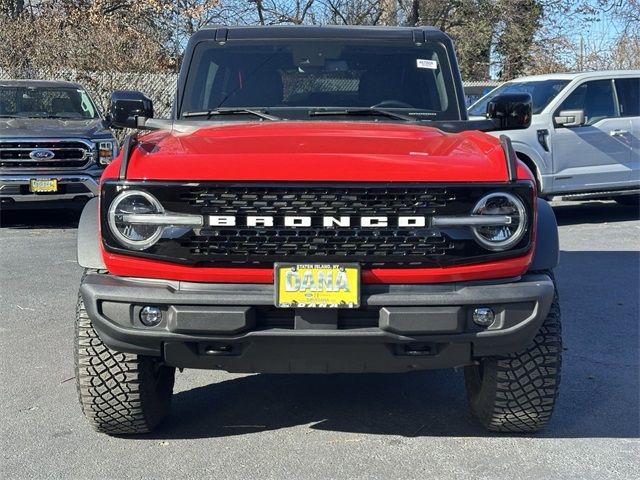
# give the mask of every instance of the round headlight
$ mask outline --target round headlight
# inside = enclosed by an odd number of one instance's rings
[[[508,249],[516,245],[523,237],[527,229],[527,215],[525,207],[521,200],[512,194],[504,192],[495,192],[487,195],[478,201],[473,210],[472,215],[496,215],[507,216],[511,218],[511,222],[507,225],[491,226],[481,226],[473,227],[472,230],[476,239],[481,245],[490,250],[496,251],[500,251]]]
[[[135,223],[128,223],[125,217],[129,214],[160,214],[165,211],[159,201],[153,196],[146,192],[134,190],[129,190],[122,193],[115,198],[109,208],[108,217],[109,226],[113,234],[118,241],[129,248],[137,250],[143,250],[155,244],[161,236],[163,231],[163,227],[156,225],[150,225]]]

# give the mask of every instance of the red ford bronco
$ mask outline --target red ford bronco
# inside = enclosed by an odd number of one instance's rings
[[[508,137],[495,138],[483,132],[527,127],[532,114],[529,95],[513,94],[496,97],[488,106],[486,120],[467,120],[462,85],[451,40],[434,28],[326,27],[214,27],[196,32],[186,48],[171,119],[154,119],[152,102],[139,92],[119,91],[112,95],[111,114],[114,125],[148,131],[127,137],[118,158],[108,166],[101,180],[99,197],[87,204],[78,229],[78,261],[85,269],[77,305],[75,353],[78,391],[82,410],[96,430],[111,434],[141,433],[153,429],[169,412],[176,368],[204,368],[240,372],[308,373],[404,372],[435,368],[463,367],[471,410],[483,425],[493,431],[531,432],[548,423],[558,391],[561,359],[560,314],[552,270],[558,262],[557,226],[550,205],[537,197],[532,173],[516,158]]]

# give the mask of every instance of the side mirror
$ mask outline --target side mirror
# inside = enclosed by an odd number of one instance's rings
[[[114,91],[111,96],[109,110],[109,114],[111,118],[112,126],[116,128],[137,128],[138,118],[153,118],[153,105],[150,99],[140,92],[136,91]]]
[[[584,110],[562,110],[554,118],[554,120],[557,126],[568,127],[575,127],[580,126],[585,124],[585,114]]]
[[[526,93],[506,93],[494,97],[487,105],[487,118],[492,120],[496,126],[498,130],[524,129],[530,126],[532,115],[532,99],[530,94]]]

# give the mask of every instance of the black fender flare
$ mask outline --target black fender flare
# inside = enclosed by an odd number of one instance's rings
[[[534,256],[531,264],[529,268],[530,271],[551,270],[559,264],[559,238],[556,218],[553,210],[547,201],[541,198],[537,198],[537,225],[536,242]]]
[[[95,197],[88,201],[83,210],[80,218],[77,233],[77,260],[80,266],[89,269],[107,270],[103,260],[100,248],[99,209],[98,197]]]

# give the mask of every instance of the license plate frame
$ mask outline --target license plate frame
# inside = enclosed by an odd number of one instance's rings
[[[352,309],[360,307],[361,287],[361,268],[359,263],[284,263],[276,262],[274,266],[274,303],[277,308],[307,308],[328,309],[343,308]],[[292,291],[288,288],[294,286],[292,278],[287,284],[286,272],[297,271],[301,286],[305,272],[311,272],[314,288],[318,288],[317,282],[319,272],[332,272],[332,278],[331,285],[335,288],[339,291],[327,291],[327,282],[323,286],[323,291]],[[346,278],[348,291],[339,288],[342,282]],[[340,272],[344,272],[344,276],[340,276]],[[339,285],[338,281],[339,277],[341,281]]]
[[[29,188],[30,193],[54,193],[58,192],[58,186],[57,179],[30,179]]]

